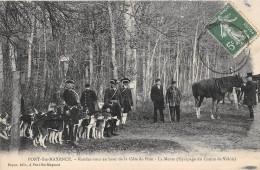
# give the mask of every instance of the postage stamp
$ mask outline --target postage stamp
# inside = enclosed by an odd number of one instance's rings
[[[229,3],[209,22],[207,29],[218,41],[233,57],[235,57],[253,40],[258,36],[258,32],[256,30],[238,11]]]

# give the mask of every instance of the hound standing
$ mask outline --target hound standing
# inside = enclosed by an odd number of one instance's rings
[[[131,81],[127,78],[125,78],[120,81],[123,83],[123,87],[121,89],[122,105],[123,109],[122,118],[121,120],[122,128],[124,127],[126,122],[127,116],[128,113],[132,110],[133,104],[132,94],[131,90],[128,85],[128,83]]]

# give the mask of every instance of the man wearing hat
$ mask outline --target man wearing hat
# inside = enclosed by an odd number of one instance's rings
[[[111,113],[113,121],[112,122],[112,130],[111,134],[113,135],[117,135],[113,133],[118,125],[118,123],[121,118],[121,112],[122,100],[120,92],[117,87],[117,80],[115,79],[111,79],[110,82],[110,88],[108,88],[105,90],[104,101],[105,105],[110,105],[111,107]]]
[[[80,99],[80,102],[83,107],[83,112],[86,112],[87,109],[89,113],[91,115],[93,115],[95,110],[95,105],[97,101],[97,97],[95,92],[94,91],[90,89],[90,85],[88,82],[85,86],[85,91],[83,91]]]
[[[164,107],[164,103],[163,88],[161,84],[160,79],[157,79],[155,80],[156,84],[152,87],[151,92],[151,100],[153,101],[154,105],[154,123],[157,123],[157,110],[159,110],[160,114],[160,118],[163,123],[164,123],[164,116],[163,111]]]
[[[63,93],[63,97],[65,104],[64,108],[64,112],[65,128],[68,124],[69,128],[68,131],[69,137],[72,142],[75,142],[76,140],[77,128],[77,124],[76,126],[74,125],[79,123],[79,109],[80,105],[79,96],[74,90],[74,81],[72,80],[68,80],[66,81],[65,82],[65,89]]]
[[[127,117],[127,114],[132,110],[133,104],[132,94],[131,90],[128,85],[128,83],[131,81],[127,78],[122,79],[121,81],[123,85],[121,89],[119,90],[121,91],[122,103],[123,110],[121,122],[122,126],[122,129],[124,125],[125,126],[126,121]]]
[[[250,117],[249,120],[253,121],[254,119],[254,113],[253,106],[257,104],[256,99],[256,91],[257,87],[256,82],[255,84],[252,80],[252,73],[247,73],[247,80],[246,85],[242,87],[242,89],[244,92],[244,104],[247,105],[250,113]]]
[[[180,91],[176,86],[176,81],[172,81],[171,84],[171,86],[167,89],[166,96],[166,102],[169,106],[170,113],[171,117],[171,122],[174,122],[175,120],[175,116],[176,114],[176,119],[179,124],[180,118],[180,104],[181,98],[182,96]]]

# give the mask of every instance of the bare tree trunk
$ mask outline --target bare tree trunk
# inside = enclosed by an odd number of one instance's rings
[[[146,60],[145,47],[143,47],[142,50],[142,62],[143,76],[143,96],[144,96],[143,100],[146,100],[147,95],[145,94],[147,94],[146,91],[147,91],[146,86],[147,88],[146,83]]]
[[[197,42],[198,30],[199,24],[199,20],[198,18],[197,25],[195,31],[194,41],[193,46],[193,56],[192,71],[192,84],[195,80],[195,75],[196,61],[196,50]]]
[[[218,49],[216,44],[215,46],[215,56],[214,61],[215,67],[214,65],[214,70],[217,70],[217,57]],[[214,76],[216,79],[216,74],[217,76],[216,72]]]
[[[133,112],[136,112],[136,108],[137,94],[137,73],[138,75],[137,70],[137,58],[136,49],[133,49],[133,54],[132,56],[134,60],[134,68],[133,83],[133,88],[132,92],[133,100]]]
[[[125,33],[125,40],[126,60],[126,72],[125,76],[128,77],[132,77],[133,75],[134,74],[130,71],[136,66],[132,65],[135,64],[135,61],[133,61],[134,57],[133,56],[133,50],[130,43],[131,43],[132,38],[131,37],[134,33],[134,29],[133,25],[134,23],[133,19],[135,19],[131,16],[130,16],[132,13],[132,6],[131,2],[126,1],[125,4],[126,2],[127,8],[126,6],[126,11],[124,15],[125,21],[125,28],[126,26]]]
[[[203,71],[202,66],[202,62],[200,61],[199,63],[200,67],[199,71],[200,70],[199,76],[199,80],[201,80],[202,76],[202,69]]]
[[[15,50],[13,44],[12,45],[9,41],[9,54],[11,66],[11,71],[16,71],[16,67],[15,54]]]
[[[136,110],[136,94],[137,76],[137,68],[136,49],[132,46],[131,48],[131,36],[134,37],[135,30],[134,25],[135,25],[133,17],[128,14],[133,14],[133,10],[134,2],[132,1],[126,1],[127,9],[124,15],[125,21],[125,27],[126,25],[125,34],[126,53],[126,62],[127,60],[126,67],[126,76],[132,78],[132,83],[133,87],[132,91],[133,95],[132,94],[134,106],[133,111],[134,113]]]
[[[192,64],[191,57],[188,57],[188,69],[189,67],[188,76],[188,84],[190,85],[192,81],[191,82],[192,77],[191,79],[192,73]]]
[[[153,51],[150,58],[150,55],[148,55],[147,66],[147,80],[148,84],[147,82],[148,88],[146,89],[150,89],[151,84],[152,86],[153,76],[153,67],[154,63],[153,65],[154,62],[153,62],[155,54],[156,49],[159,41],[161,37],[161,34],[160,34],[157,39],[155,45],[153,49]],[[148,45],[148,51],[152,50],[151,49],[151,44],[149,40]]]
[[[4,77],[4,73],[3,66],[4,68],[3,59],[2,42],[2,39],[0,36],[0,113],[4,112],[2,111],[3,97],[3,89]]]
[[[160,42],[159,44],[158,49],[159,50],[158,59],[159,60],[158,65],[159,65],[158,70],[158,77],[161,77],[161,61],[162,51],[161,53],[162,49],[161,50],[162,46]]]
[[[93,48],[91,43],[89,46],[89,70],[90,68],[89,74],[90,72],[89,77],[90,75],[89,79],[89,83],[92,84],[93,80]]]
[[[162,55],[164,56],[163,67],[162,73],[163,75],[163,85],[165,91],[166,87],[165,88],[166,84],[166,76],[168,68],[167,70],[166,66],[167,68],[167,59],[168,55],[166,54]],[[169,48],[169,57],[170,55],[170,46]],[[169,43],[170,45],[170,42]]]
[[[104,80],[106,80],[102,77],[106,77],[104,75],[104,70],[103,72],[104,69],[102,65],[104,64],[104,60],[105,59],[101,58],[101,62],[100,77],[101,80],[99,81],[101,82],[99,88],[99,97],[98,95],[99,101],[103,101],[102,96],[103,98],[103,91],[104,87],[103,89]]]
[[[113,77],[114,79],[118,79],[118,68],[116,59],[115,44],[115,29],[113,15],[110,2],[108,2],[108,6],[107,4],[109,14],[111,31],[111,56],[113,68]]]
[[[65,33],[65,37],[64,50],[64,56],[69,58],[68,61],[64,61],[63,63],[64,67],[64,77],[66,80],[67,76],[67,75],[69,63],[70,58],[69,57],[67,54],[68,54],[67,51],[67,40],[68,34],[66,29]]]
[[[145,76],[146,82],[146,97],[148,98],[149,93],[150,95],[149,91],[151,87],[150,86],[150,79],[152,79],[150,73],[149,67],[150,59],[151,59],[150,57],[151,43],[149,38],[148,40],[147,46],[146,59],[147,57],[146,64],[146,78]]]
[[[151,56],[150,62],[148,66],[149,70],[152,71],[151,68],[153,64],[155,54],[157,46],[158,46],[158,43],[162,35],[163,34],[160,34],[157,39],[155,45],[153,49],[153,52]]]
[[[85,69],[85,78],[86,82],[85,83],[89,82],[87,81],[90,80],[89,75],[89,73],[88,66],[86,66]]]
[[[31,24],[31,29],[30,36],[28,38],[28,61],[27,76],[27,80],[29,83],[31,76],[31,72],[32,56],[32,46],[34,34],[35,28],[35,18],[33,14],[31,18],[32,20]]]
[[[207,67],[205,67],[206,69],[205,74],[206,72],[205,76],[205,80],[206,78],[209,79],[209,67],[208,69],[209,65],[209,57],[208,50],[206,50],[206,57],[207,63]]]
[[[46,86],[47,80],[47,42],[46,31],[46,27],[44,24],[43,27],[44,31],[43,29],[44,47],[44,66],[43,70],[44,68],[43,83],[42,98],[43,100],[45,97]]]
[[[177,50],[176,65],[176,80],[177,84],[176,84],[178,88],[179,82],[179,62],[180,48],[180,43],[178,39],[177,46]]]
[[[20,144],[20,127],[19,129],[20,122],[21,104],[20,84],[20,72],[18,71],[13,71],[13,78],[12,82],[13,86],[12,91],[12,121],[11,138],[11,142],[10,149],[13,151],[18,152]]]
[[[57,40],[56,53],[57,56],[59,56],[58,59],[58,66],[59,78],[62,84],[63,74],[63,72],[61,64],[60,53],[60,40],[61,39]]]

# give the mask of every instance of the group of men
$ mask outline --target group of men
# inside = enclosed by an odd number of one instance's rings
[[[169,107],[171,118],[171,122],[174,122],[175,120],[179,123],[180,119],[180,104],[182,96],[180,91],[176,86],[176,81],[172,80],[171,85],[167,90],[166,95],[166,102]],[[155,80],[156,84],[152,87],[151,92],[151,100],[153,101],[154,107],[154,123],[157,123],[157,110],[159,110],[160,114],[160,119],[164,124],[164,116],[163,111],[165,107],[164,97],[163,92],[163,87],[162,87],[160,79],[157,79]]]
[[[84,90],[79,98],[78,94],[74,89],[74,80],[67,80],[65,83],[65,89],[62,95],[63,99],[65,103],[64,109],[65,117],[65,126],[69,126],[68,131],[69,136],[69,140],[74,142],[76,141],[77,127],[78,122],[79,124],[80,114],[80,108],[82,108],[83,113],[87,113],[90,116],[94,114],[97,109],[95,109],[97,105],[97,97],[96,92],[90,89],[90,85],[88,82],[85,86],[85,90]],[[116,135],[114,132],[116,128],[121,123],[121,128],[124,128],[126,123],[127,115],[132,109],[133,105],[133,102],[131,90],[129,87],[130,80],[127,78],[121,79],[122,86],[117,87],[119,82],[115,79],[110,79],[110,87],[105,90],[104,100],[104,104],[101,111],[109,111],[113,119],[111,131],[108,135]]]
[[[65,124],[69,126],[69,132],[70,140],[74,141],[76,140],[77,126],[75,130],[75,124],[78,124],[79,120],[79,108],[83,107],[83,112],[88,112],[89,115],[93,115],[96,109],[95,108],[97,101],[97,96],[95,92],[90,89],[90,84],[85,84],[85,91],[83,91],[81,97],[74,91],[74,80],[68,80],[64,83],[66,84],[65,89],[63,94],[63,98],[65,102],[64,112],[69,113],[66,121],[65,119]],[[105,89],[104,101],[104,105],[102,110],[106,110],[109,108],[112,117],[116,117],[113,122],[112,125],[111,135],[116,135],[114,132],[116,127],[121,123],[122,128],[126,125],[127,114],[132,110],[133,104],[132,94],[129,85],[130,80],[127,78],[121,79],[122,86],[118,87],[118,82],[115,78],[110,80],[110,88]],[[181,92],[176,86],[176,81],[172,81],[170,86],[167,90],[165,98],[163,94],[163,87],[161,83],[160,79],[156,79],[155,84],[151,89],[151,99],[154,105],[154,123],[157,124],[157,111],[159,110],[160,115],[160,119],[164,124],[164,115],[163,111],[165,107],[165,100],[166,98],[166,103],[169,107],[171,122],[177,121],[179,124],[180,120],[180,104],[182,96]],[[246,85],[245,83],[242,87],[244,94],[244,104],[248,106],[250,114],[250,120],[254,120],[254,112],[253,108],[256,103],[256,86],[254,82],[252,82],[252,73],[248,73]]]

